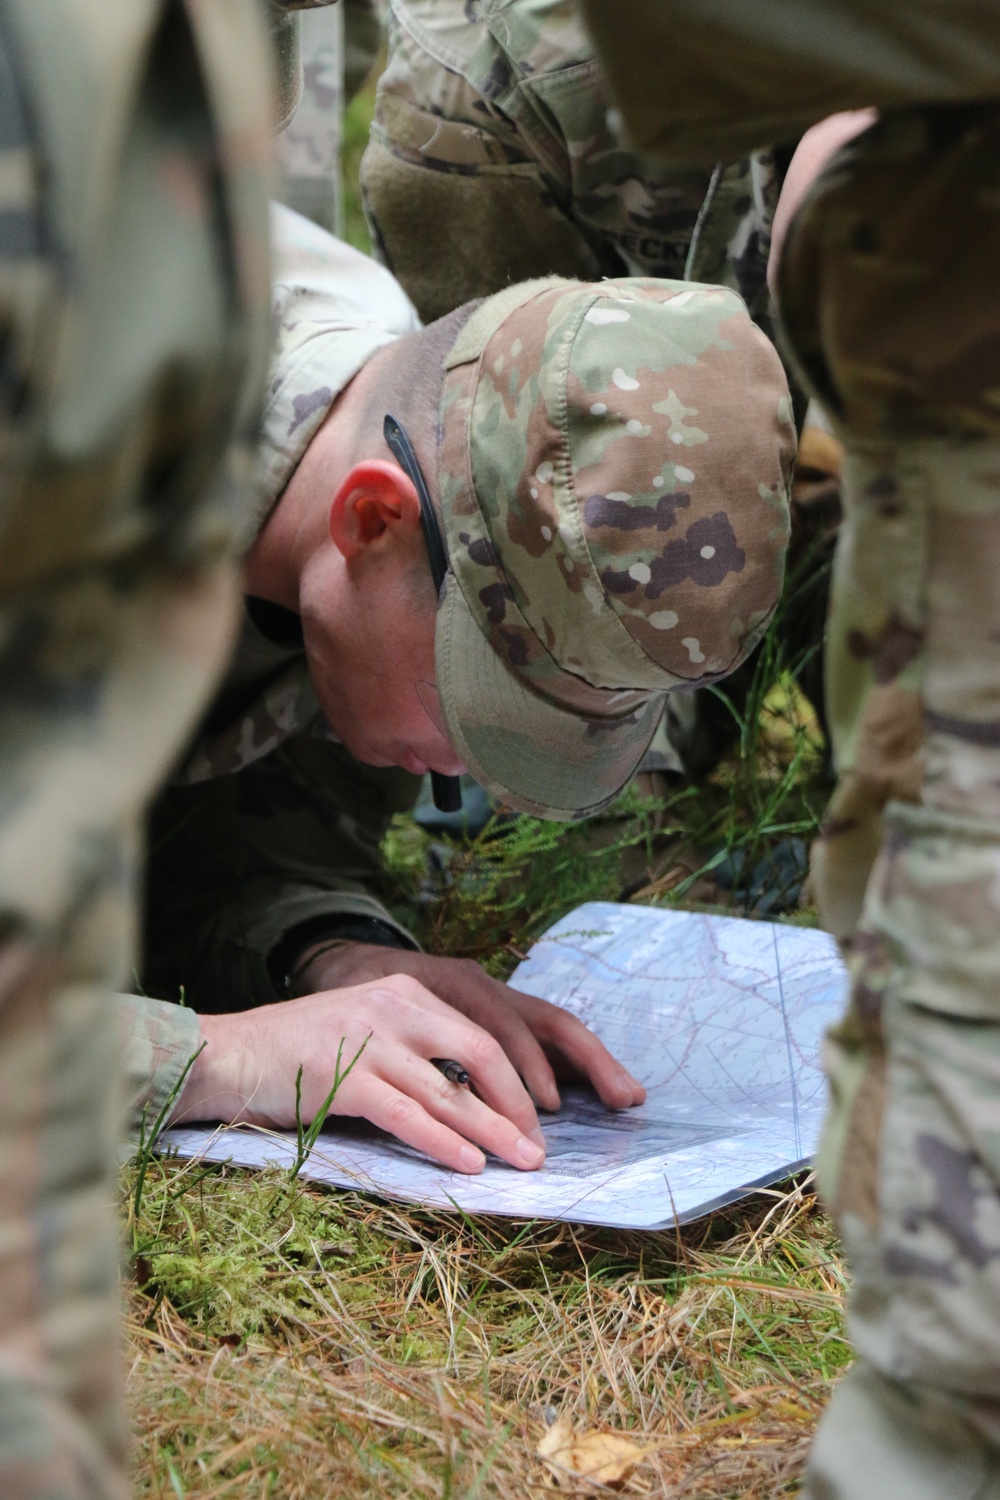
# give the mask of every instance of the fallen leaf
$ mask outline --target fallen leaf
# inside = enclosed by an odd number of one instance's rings
[[[593,1430],[578,1430],[569,1416],[564,1413],[549,1427],[539,1442],[536,1451],[546,1464],[558,1485],[565,1484],[568,1480],[584,1478],[614,1488],[622,1488],[637,1463],[647,1454],[648,1449],[621,1435]]]

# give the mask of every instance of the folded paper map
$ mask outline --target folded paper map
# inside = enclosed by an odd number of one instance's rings
[[[825,933],[793,926],[595,901],[579,907],[549,930],[514,973],[511,985],[569,1008],[591,1027],[649,1091],[645,1105],[624,1112],[608,1111],[583,1088],[564,1089],[562,1111],[541,1117],[549,1151],[542,1170],[525,1174],[492,1158],[477,1178],[451,1173],[373,1128],[334,1117],[325,1128],[300,1175],[318,1181],[447,1209],[654,1229],[688,1221],[806,1166],[816,1146],[826,1094],[819,1063],[822,1033],[842,1009],[847,979],[833,940]],[[204,1126],[169,1130],[160,1142],[181,1154],[253,1167],[295,1161],[294,1133]]]

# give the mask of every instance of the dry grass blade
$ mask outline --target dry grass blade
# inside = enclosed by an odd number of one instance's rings
[[[190,1168],[168,1160],[148,1167],[142,1222],[131,1227],[143,1246],[145,1285],[129,1285],[129,1389],[136,1434],[136,1492],[149,1500],[208,1500],[237,1495],[279,1500],[327,1500],[328,1495],[498,1500],[553,1492],[537,1447],[557,1414],[565,1414],[579,1433],[618,1438],[618,1493],[716,1500],[723,1496],[768,1497],[793,1490],[816,1415],[847,1354],[840,1313],[841,1272],[831,1235],[806,1185],[768,1193],[680,1233],[641,1235],[561,1225],[477,1221],[474,1234],[461,1217],[380,1204],[359,1194],[327,1195],[275,1175],[223,1171],[200,1181],[190,1195],[175,1193]],[[566,1493],[611,1493],[596,1461],[615,1462],[616,1453],[596,1448],[593,1476],[581,1462]]]

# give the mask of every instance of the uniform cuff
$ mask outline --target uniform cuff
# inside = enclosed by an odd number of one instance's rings
[[[345,937],[352,935],[343,929],[357,922],[377,924],[383,931],[382,944],[420,951],[420,944],[389,912],[377,899],[363,892],[311,892],[287,897],[275,903],[267,918],[257,923],[254,935],[274,998],[285,999],[284,978],[290,966],[289,959],[296,960],[308,945],[341,929]],[[358,940],[373,941],[370,936]]]
[[[196,1013],[176,1003],[132,995],[118,995],[118,1000],[124,1032],[128,1134],[131,1144],[136,1144],[144,1127],[147,1138],[178,1085],[187,1064],[200,1045],[200,1023]]]
[[[350,941],[420,951],[416,942],[398,926],[367,914],[342,913],[317,916],[293,927],[269,954],[268,969],[272,983],[283,998],[290,998],[293,993],[292,981],[304,953],[318,944],[337,941]]]

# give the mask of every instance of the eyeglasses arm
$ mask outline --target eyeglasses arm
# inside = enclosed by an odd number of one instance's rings
[[[427,549],[435,591],[439,598],[448,566],[445,548],[426,482],[408,435],[402,425],[391,415],[385,414],[383,429],[386,443],[413,483],[419,499],[421,525]],[[460,811],[462,804],[459,778],[431,771],[432,796],[438,811],[449,813]]]

